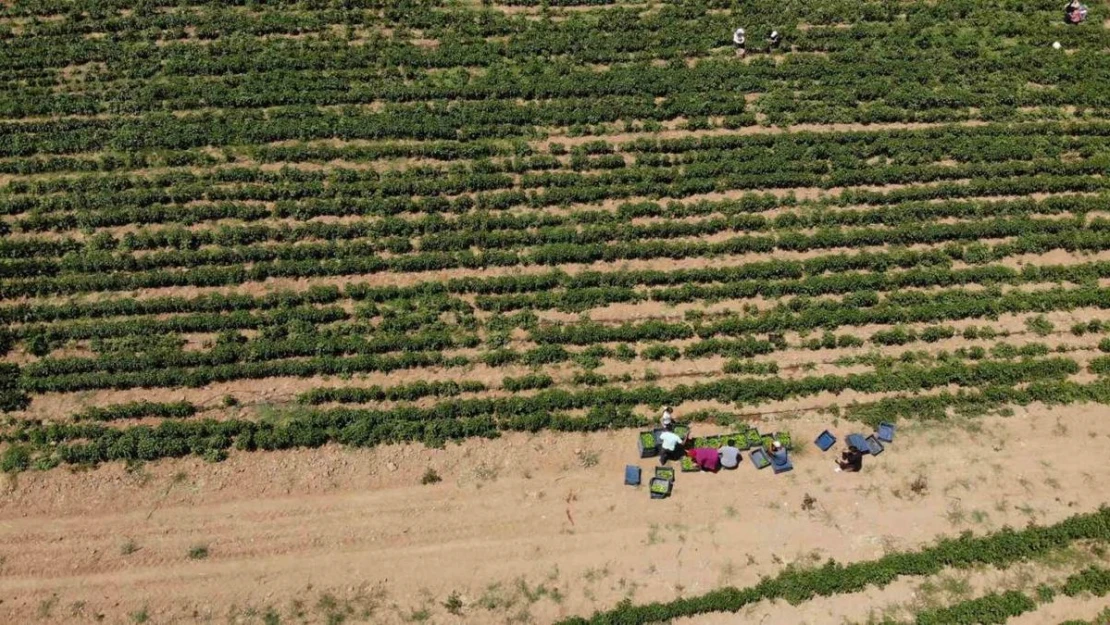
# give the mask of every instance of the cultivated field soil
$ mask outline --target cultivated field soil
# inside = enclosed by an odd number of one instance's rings
[[[0,2],[0,623],[162,624],[792,625],[1107,625],[1110,621],[1110,43],[1110,5],[1091,1],[1085,24],[1065,26],[1061,0],[22,0]],[[747,431],[791,436],[793,471],[756,470],[747,451],[737,471],[679,472],[670,498],[651,499],[647,484],[657,460],[639,457],[637,443],[668,406],[700,436]],[[897,424],[896,440],[855,475],[833,470],[849,433],[871,434],[883,422]],[[841,441],[826,453],[812,443],[827,428]],[[623,484],[627,464],[642,466],[644,485]],[[747,29],[746,56],[731,44],[736,27]]]
[[[786,567],[810,567],[829,558],[844,562],[872,559],[892,550],[914,549],[943,535],[1053,522],[1094,509],[1110,497],[1103,461],[1110,452],[1110,423],[1102,407],[1030,408],[1011,416],[907,427],[879,457],[867,458],[861,474],[836,473],[832,457],[806,441],[794,455],[795,471],[777,476],[743,462],[738,469],[714,474],[680,473],[670,499],[650,500],[646,488],[622,485],[623,465],[636,464],[651,472],[656,460],[638,460],[633,430],[578,435],[516,434],[433,450],[414,445],[236,454],[220,465],[188,460],[163,462],[128,472],[119,464],[91,470],[23,474],[7,481],[0,510],[2,524],[0,606],[3,622],[125,623],[144,613],[155,623],[261,623],[267,614],[279,614],[283,622],[324,622],[340,613],[355,622],[542,623],[613,606],[620,601],[665,601],[726,585],[747,586]],[[992,589],[1027,588],[1062,577],[1101,557],[1081,552],[1000,572],[987,568],[900,580],[883,591],[847,594],[797,605],[761,602],[736,615],[702,616],[690,623],[863,623],[880,616],[906,618],[921,607]],[[768,429],[789,428],[803,442],[828,427],[841,434],[861,429],[848,421],[802,416],[790,420],[757,422]],[[1105,602],[1097,598],[1052,604],[1052,619],[1093,618]],[[420,484],[428,468],[443,478],[438,484]],[[456,616],[443,607],[453,593],[461,603]],[[203,559],[189,557],[200,546],[207,550]]]

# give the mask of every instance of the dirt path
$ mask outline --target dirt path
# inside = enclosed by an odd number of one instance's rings
[[[1096,407],[1020,409],[1014,418],[977,420],[968,427],[906,428],[885,455],[869,460],[862,475],[835,474],[830,459],[811,448],[795,456],[796,471],[778,477],[743,464],[737,472],[717,475],[681,474],[672,499],[651,502],[645,490],[621,485],[622,465],[636,463],[632,432],[517,435],[438,450],[412,446],[359,450],[335,448],[276,453],[236,454],[217,466],[191,460],[160,463],[129,472],[117,464],[83,472],[25,473],[7,484],[0,511],[0,622],[78,623],[103,615],[106,623],[122,623],[146,615],[152,623],[259,622],[269,608],[285,622],[325,622],[330,614],[345,613],[355,622],[372,612],[374,622],[545,622],[610,606],[625,597],[646,601],[700,593],[725,583],[746,585],[791,563],[831,557],[844,561],[875,558],[889,548],[914,547],[941,534],[1059,519],[1093,509],[1110,498],[1110,488],[1091,461],[1110,452],[1110,424]],[[831,422],[811,413],[799,421],[760,424],[761,430],[789,429],[806,441]],[[462,617],[451,616],[443,604],[454,591],[463,604]],[[1033,451],[1046,446],[1070,449],[1066,456],[1039,457]],[[431,467],[444,482],[422,487],[419,479]],[[908,485],[920,474],[928,486],[915,495]],[[817,499],[810,511],[800,507],[806,492]],[[972,447],[984,454],[979,463],[966,463]],[[876,606],[901,600],[883,592]]]

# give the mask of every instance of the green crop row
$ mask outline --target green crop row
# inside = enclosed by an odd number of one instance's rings
[[[925,227],[873,228],[823,230],[811,235],[792,233],[775,236],[743,236],[712,243],[695,240],[674,242],[656,241],[604,244],[550,244],[522,253],[491,250],[482,252],[424,253],[391,257],[365,256],[354,249],[332,244],[312,244],[300,251],[298,246],[287,250],[290,257],[312,257],[312,260],[259,260],[246,267],[239,265],[205,266],[206,257],[219,256],[222,262],[234,263],[245,258],[273,258],[277,252],[257,248],[247,253],[231,249],[204,254],[171,251],[148,263],[190,267],[188,272],[169,269],[112,273],[103,272],[132,265],[126,259],[107,257],[82,269],[95,273],[76,273],[5,281],[0,296],[9,297],[175,286],[215,286],[262,280],[273,277],[305,277],[384,272],[417,272],[455,268],[603,262],[637,259],[672,258],[770,252],[778,248],[799,251],[842,247],[973,242],[983,238],[1017,237],[984,253],[1041,253],[1055,249],[1096,251],[1110,248],[1110,231],[1069,220],[1003,220],[937,225]]]
[[[143,400],[122,404],[118,404],[102,407],[90,407],[71,416],[74,421],[108,421],[137,419],[150,417],[169,418],[186,418],[194,415],[198,409],[194,404],[186,401],[159,403]]]
[[[848,390],[866,393],[925,390],[950,385],[969,387],[1011,386],[1026,382],[1064,379],[1078,372],[1080,367],[1072,360],[1063,357],[1014,361],[947,362],[934,367],[907,366],[899,369],[856,374],[816,376],[794,379],[772,378],[723,378],[715,381],[666,389],[654,386],[625,389],[610,386],[573,392],[560,389],[544,390],[532,395],[503,398],[456,399],[438,403],[429,408],[399,407],[384,411],[364,411],[358,415],[378,422],[409,421],[434,421],[487,416],[506,418],[530,414],[582,409],[600,406],[677,405],[691,401],[713,401],[749,406],[824,393],[838,394]],[[416,353],[407,353],[402,357],[382,358],[319,359],[230,365],[189,369],[169,368],[122,374],[93,373],[45,378],[23,378],[22,389],[32,392],[90,388],[148,386],[202,386],[212,382],[236,379],[380,370],[385,371],[408,367],[442,364],[444,359]],[[323,391],[323,400],[342,401],[373,399],[374,391],[334,389]]]
[[[143,272],[163,269],[201,267],[269,262],[332,259],[367,256],[383,251],[388,242],[373,243],[361,241],[338,243],[333,242],[215,247],[198,250],[172,250],[140,255],[101,252],[71,253],[59,260],[35,259],[0,260],[0,277],[19,278],[109,272]],[[1086,246],[1106,244],[1101,239],[1110,239],[1110,232],[1091,233],[1079,219],[1048,219],[1016,218],[945,224],[920,223],[889,228],[827,228],[810,235],[788,230],[767,238],[754,236],[728,241],[729,253],[742,253],[783,249],[797,251],[831,248],[891,244],[907,245],[1008,237],[1031,233],[1045,236],[1071,234],[1074,240],[1089,235],[1082,241]],[[690,222],[665,222],[641,226],[592,227],[585,229],[558,228],[527,231],[456,234],[449,236],[433,235],[420,240],[423,253],[461,252],[473,248],[488,250],[543,246],[534,254],[536,260],[550,264],[553,254],[578,255],[592,246],[616,240],[631,243],[747,231],[744,217]],[[412,251],[407,247],[394,249],[397,253]]]
[[[424,382],[422,381],[406,385],[389,387],[344,387],[318,388],[298,395],[297,399],[299,403],[313,405],[333,402],[344,403],[366,403],[380,401],[412,401],[426,397],[452,397],[460,394],[485,391],[487,387],[480,382],[468,381]]]
[[[976,262],[1002,254],[983,250],[966,251],[963,247],[947,247],[939,250],[916,251],[904,250],[822,255],[802,261],[758,261],[735,266],[688,270],[654,270],[568,273],[558,270],[542,273],[480,278],[457,278],[444,281],[422,282],[410,287],[382,287],[363,282],[349,283],[342,290],[329,286],[313,286],[303,291],[280,291],[262,296],[209,294],[190,298],[166,296],[147,299],[113,299],[91,302],[41,303],[19,303],[0,308],[0,321],[26,323],[117,316],[249,311],[257,308],[264,309],[295,307],[307,304],[331,304],[345,297],[378,302],[451,294],[478,294],[480,302],[488,295],[548,292],[561,288],[574,292],[598,294],[641,286],[694,285],[705,283],[738,283],[746,281],[761,284],[817,274],[858,271],[887,272],[899,268],[948,266],[954,259]],[[1097,263],[1070,268],[1023,267],[1019,275],[1010,269],[990,268],[995,281],[1012,282],[1018,275],[1022,281],[1055,280],[1083,281],[1101,276],[1103,266]],[[799,293],[817,294],[837,291],[800,287]],[[865,282],[851,285],[852,289],[865,290],[872,289]],[[926,279],[917,286],[940,283]],[[574,300],[567,298],[561,304],[570,305]]]
[[[62,392],[108,388],[119,389],[169,387],[202,387],[213,383],[244,379],[261,379],[275,377],[310,377],[322,375],[345,375],[375,371],[388,373],[395,370],[436,366],[458,366],[468,361],[462,357],[447,358],[438,352],[405,352],[399,355],[362,355],[343,357],[327,356],[307,358],[224,364],[183,368],[168,366],[160,368],[114,373],[97,371],[59,375],[43,378],[22,377],[19,387],[25,391],[35,393]]]
[[[893,292],[884,299],[862,308],[857,301],[796,300],[767,311],[745,316],[732,315],[708,323],[650,321],[609,326],[590,321],[566,324],[550,324],[530,330],[530,339],[541,344],[585,345],[615,341],[670,340],[694,337],[735,336],[822,328],[831,330],[842,326],[881,325],[946,321],[971,318],[995,317],[1007,313],[1041,312],[1089,307],[1110,308],[1110,289],[1084,286],[1072,289],[1062,288],[1034,291],[1011,290],[1004,293],[955,289],[929,292]]]
[[[1078,540],[1110,541],[1110,509],[1103,507],[1096,512],[1072,517],[1054,525],[1045,527],[1033,526],[1017,531],[1007,528],[982,537],[975,537],[968,532],[955,539],[942,539],[936,544],[914,552],[895,552],[876,560],[845,565],[831,561],[815,569],[789,569],[773,577],[765,577],[756,585],[741,589],[727,587],[698,596],[639,606],[626,603],[610,611],[598,612],[589,618],[573,617],[560,621],[560,625],[635,625],[661,622],[715,612],[735,612],[754,603],[779,599],[798,604],[815,598],[864,591],[872,587],[883,588],[900,576],[921,576],[937,574],[947,567],[966,568],[982,564],[998,567],[1028,560],[1065,547]],[[992,615],[991,607],[1018,614],[1018,608],[1031,609],[1027,602],[1008,594],[978,604],[977,609]],[[926,619],[922,622],[961,623],[957,620],[940,621]]]
[[[123,299],[119,298],[86,302],[44,303],[19,303],[0,308],[0,321],[7,323],[15,322],[28,324],[65,320],[144,315],[163,315],[179,313],[230,313],[242,311],[279,309],[288,310],[311,304],[333,304],[344,297],[337,286],[313,285],[303,291],[284,290],[260,295],[210,293],[190,298],[175,296],[162,296],[145,299]]]
[[[308,240],[346,241],[356,239],[381,239],[366,249],[411,252],[414,245],[423,251],[457,251],[475,245],[495,248],[542,244],[550,241],[582,243],[705,235],[728,231],[749,232],[844,226],[898,226],[951,218],[969,220],[993,217],[1025,217],[1066,213],[1080,217],[1105,205],[1107,196],[1054,196],[1041,201],[1028,200],[912,203],[879,209],[809,210],[804,206],[769,217],[749,213],[794,205],[793,201],[762,195],[739,200],[662,204],[646,202],[622,205],[617,211],[583,210],[560,216],[537,212],[505,214],[478,212],[449,219],[436,215],[405,219],[397,217],[342,223],[311,222],[300,224],[222,226],[217,229],[187,229],[179,226],[128,233],[117,238],[102,232],[89,239],[24,237],[0,242],[0,256],[42,266],[38,273],[56,273],[60,271],[89,270],[90,259],[104,258],[106,252],[171,249],[195,251],[204,246],[236,247],[266,243],[288,244]],[[221,209],[214,205],[203,209],[163,207],[177,218],[194,210]],[[684,221],[657,221],[649,226],[633,226],[631,219],[653,218]],[[49,263],[29,259],[66,257]],[[145,219],[149,209],[133,209]],[[710,216],[706,220],[688,221],[696,216]],[[271,248],[277,254],[283,248]]]
[[[347,444],[372,445],[385,441],[428,440],[429,432],[463,431],[480,425],[482,433],[460,433],[456,436],[495,435],[499,429],[539,429],[551,427],[604,428],[637,423],[639,418],[628,411],[636,405],[678,405],[692,401],[713,401],[747,406],[828,392],[839,393],[849,389],[864,393],[926,390],[951,385],[972,388],[998,389],[1035,399],[1061,392],[1062,381],[1079,370],[1074,361],[1058,358],[1003,362],[945,363],[935,367],[907,366],[889,370],[843,376],[828,375],[789,380],[778,378],[731,378],[668,389],[652,386],[627,389],[606,386],[571,392],[564,390],[543,390],[528,396],[444,400],[426,409],[404,404],[385,410],[347,409],[314,410],[295,414],[279,422],[282,427],[322,443],[333,440]],[[124,430],[110,428],[102,430],[86,425],[26,423],[8,436],[10,441],[44,444],[119,436]],[[390,397],[390,389],[326,389],[306,395],[304,401],[364,401]],[[170,386],[200,385],[224,379],[210,372],[168,370],[151,374],[186,378],[165,381]],[[1061,398],[1091,399],[1110,395],[1106,382],[1065,388]],[[557,416],[562,411],[587,409],[598,412],[584,421]],[[167,432],[191,422],[170,420],[163,425]],[[434,385],[403,390],[408,395],[438,388]],[[420,355],[408,355],[404,362],[393,361],[393,367],[409,365]],[[1011,387],[1024,383],[1030,383],[1020,391]],[[207,431],[215,426],[193,426]],[[359,370],[347,361],[347,370]],[[223,420],[218,427],[233,427]],[[255,427],[244,422],[234,427]],[[434,439],[455,438],[455,434]],[[111,455],[101,459],[120,459]]]
[[[1008,619],[1033,610],[1037,607],[1036,602],[1020,591],[1007,591],[1002,593],[991,593],[979,598],[961,602],[949,607],[918,613],[915,620],[915,625],[1004,625]]]
[[[916,625],[1003,625],[1011,618],[1036,609],[1039,603],[1020,591],[1007,591],[1002,593],[993,592],[979,598],[960,602],[952,606],[919,612],[915,620]],[[1091,566],[1068,577],[1058,588],[1042,585],[1037,590],[1038,600],[1042,603],[1049,603],[1054,599],[1058,591],[1071,598],[1086,593],[1100,598],[1110,592],[1110,571],[1098,566]]]
[[[267,310],[254,314],[244,310],[234,310],[227,312],[200,313],[171,316],[164,319],[138,318],[115,320],[80,320],[63,324],[46,325],[42,324],[29,325],[16,329],[15,335],[30,339],[41,336],[50,344],[93,338],[105,338],[145,334],[183,333],[192,332],[218,332],[227,330],[260,329],[294,323],[327,324],[348,319],[349,315],[340,307],[313,308],[309,305],[295,308],[279,308]]]
[[[1022,167],[1067,155],[1084,159],[1099,157],[1110,133],[1105,122],[994,124],[978,128],[947,125],[923,130],[870,130],[838,133],[822,132],[752,135],[736,134],[661,140],[644,138],[613,146],[602,140],[572,147],[568,165],[571,170],[624,168],[627,161],[618,151],[633,157],[638,169],[647,172],[679,165],[695,167],[699,173],[765,172],[785,165],[794,171],[829,172],[828,164],[839,170],[860,172],[873,158],[885,159],[878,171],[927,171],[904,168],[909,165],[931,165],[947,160],[957,164],[984,163]],[[112,194],[127,206],[144,207],[158,202],[209,199],[266,199],[257,195],[235,196],[236,188],[213,189],[214,185],[267,183],[287,192],[303,185],[292,197],[303,197],[305,192],[322,196],[353,195],[352,183],[378,185],[391,196],[448,177],[459,181],[471,176],[563,169],[564,165],[553,156],[563,154],[562,144],[552,143],[547,154],[536,154],[524,143],[513,143],[511,147],[491,148],[489,142],[476,142],[475,149],[454,141],[425,144],[332,147],[251,147],[251,155],[289,156],[295,162],[298,156],[358,160],[404,156],[446,158],[477,157],[445,167],[427,165],[383,173],[340,167],[330,171],[307,171],[295,168],[269,172],[256,167],[232,166],[196,173],[181,170],[149,175],[100,174],[54,179],[12,181],[6,189],[17,196],[1,205],[3,214],[16,214],[34,209],[45,211],[107,208]],[[514,157],[493,161],[482,157],[495,154]],[[815,168],[796,162],[799,158],[822,166]],[[998,169],[974,170],[965,170],[997,173]],[[314,183],[327,182],[326,188]]]

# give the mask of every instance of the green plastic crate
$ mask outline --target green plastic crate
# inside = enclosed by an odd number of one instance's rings
[[[690,426],[685,424],[675,424],[673,427],[673,432],[681,438],[685,440],[690,434],[691,430]]]
[[[638,446],[641,458],[647,458],[659,455],[659,448],[653,431],[644,431],[639,433]]]
[[[748,447],[751,448],[762,447],[762,439],[760,433],[754,428],[747,431],[746,436]]]
[[[776,440],[782,443],[785,449],[792,452],[793,448],[792,439],[790,433],[785,431],[781,432],[776,432],[774,436]]]

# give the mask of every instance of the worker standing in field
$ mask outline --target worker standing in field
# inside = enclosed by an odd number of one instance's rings
[[[743,59],[746,54],[745,43],[746,45],[746,35],[743,28],[738,28],[734,31],[733,40],[736,50],[736,56]]]
[[[662,427],[667,430],[672,430],[674,424],[673,415],[673,411],[671,407],[668,406],[664,408],[662,415],[661,422]]]

